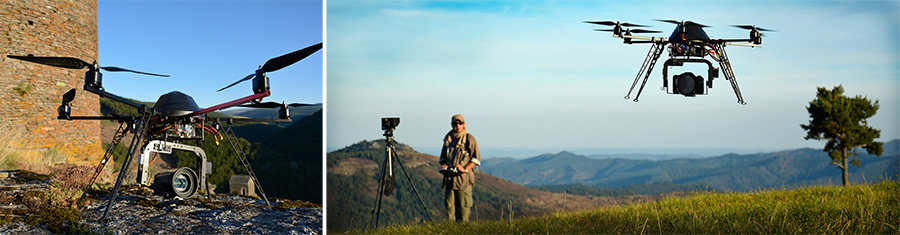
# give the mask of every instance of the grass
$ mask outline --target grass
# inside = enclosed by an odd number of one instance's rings
[[[549,215],[508,220],[488,221],[479,221],[462,224],[444,221],[413,225],[396,225],[365,233],[404,234],[613,234],[617,233],[636,234],[678,233],[773,234],[817,233],[838,234],[900,234],[900,182],[886,181],[877,184],[859,185],[848,187],[834,187],[814,186],[788,190],[767,190],[749,193],[703,193],[684,198],[669,198],[654,202],[596,209],[574,212],[560,212]]]
[[[313,203],[299,200],[281,199],[282,202],[275,205],[274,204],[274,208],[282,209],[293,208],[322,208],[322,205],[320,204]]]

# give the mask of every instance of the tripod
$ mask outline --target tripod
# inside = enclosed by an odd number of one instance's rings
[[[432,220],[427,208],[418,191],[414,184],[413,184],[409,175],[399,158],[393,158],[397,155],[393,144],[395,141],[392,136],[392,130],[390,129],[385,130],[386,143],[385,152],[386,156],[383,164],[381,177],[375,206],[373,210],[373,218],[374,228],[378,229],[378,224],[380,216],[381,206],[383,195],[390,195],[393,191],[395,184],[393,172],[393,162],[395,159],[403,171],[408,181],[412,187],[429,220]]]

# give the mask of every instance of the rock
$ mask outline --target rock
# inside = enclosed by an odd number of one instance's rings
[[[197,196],[187,199],[165,199],[160,196],[147,193],[131,194],[127,192],[116,197],[115,203],[104,221],[98,221],[106,208],[108,201],[105,196],[81,207],[82,220],[81,224],[96,233],[107,234],[269,234],[323,234],[323,213],[321,208],[295,208],[279,209],[265,206],[265,201],[236,196],[217,196],[213,197]],[[32,226],[25,223],[12,222],[0,225],[0,234],[44,234],[51,233],[41,226]],[[35,183],[16,184],[6,179],[0,179],[0,187],[16,188],[16,190],[7,190],[0,193],[9,194],[44,188],[47,184],[27,186]]]

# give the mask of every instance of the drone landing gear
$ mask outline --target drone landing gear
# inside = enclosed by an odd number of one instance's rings
[[[113,151],[117,148],[123,137],[128,133],[131,128],[131,122],[121,122],[115,134],[111,145],[104,154],[104,155],[97,167],[96,167],[91,179],[87,185],[89,187],[94,184],[101,173],[112,156]]]
[[[723,72],[725,76],[726,80],[730,81],[730,83],[734,91],[737,98],[737,102],[743,105],[746,105],[746,103],[743,99],[739,88],[731,65],[724,48],[724,44],[715,44],[715,49],[720,53],[718,62],[719,62],[720,67]]]
[[[237,144],[236,137],[231,127],[225,124],[225,137],[231,145],[232,145],[233,149],[240,159],[246,171],[247,171],[254,183],[256,188],[260,193],[267,206],[271,206],[263,189],[249,163],[246,159],[242,146]]]
[[[634,102],[638,102],[638,99],[643,89],[646,84],[651,73],[654,67],[656,62],[659,58],[663,51],[664,47],[664,43],[653,43],[643,63],[641,68],[634,81],[628,93],[624,98],[629,99],[631,94],[642,74],[643,74],[643,81],[641,85],[637,94],[633,100]]]
[[[102,221],[105,219],[115,202],[115,199],[122,182],[128,174],[128,168],[130,165],[131,160],[138,146],[143,142],[148,125],[152,113],[145,110],[142,114],[139,120],[135,123],[134,134],[127,153],[124,160],[123,165],[116,180],[115,185],[109,196],[109,199],[106,207],[100,219],[98,220]]]

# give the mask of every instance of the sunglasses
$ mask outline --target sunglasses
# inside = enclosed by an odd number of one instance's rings
[[[463,122],[454,122],[451,124],[456,125],[462,125],[465,123]]]

